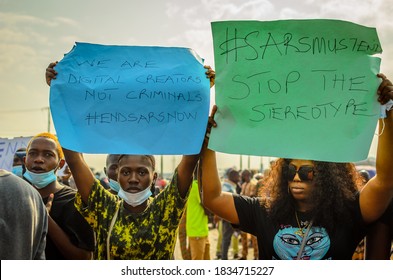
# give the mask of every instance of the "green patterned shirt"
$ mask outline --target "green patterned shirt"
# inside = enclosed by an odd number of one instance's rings
[[[123,200],[107,191],[97,180],[94,184],[88,199],[88,204],[86,208],[82,200],[80,194],[78,193],[75,200],[75,204],[78,210],[85,218],[90,223],[96,234],[97,246],[95,254],[95,259],[107,259],[107,237],[111,222],[117,209],[119,208],[118,216],[112,230],[110,240],[110,259],[139,260],[145,259],[156,260],[164,260],[173,259],[173,254],[177,236],[177,230],[180,219],[184,210],[188,194],[185,199],[181,198],[177,185],[177,169],[170,184],[158,195],[154,198],[149,199],[148,207],[141,213],[132,213],[123,207]]]

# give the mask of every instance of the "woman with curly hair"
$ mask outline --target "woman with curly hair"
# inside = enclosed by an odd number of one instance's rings
[[[384,125],[384,130],[379,137],[376,164],[377,174],[358,192],[358,185],[362,183],[353,163],[343,163],[325,162],[303,159],[278,159],[264,182],[264,186],[268,189],[269,197],[250,198],[222,192],[216,165],[215,153],[211,150],[205,148],[202,155],[202,171],[203,203],[210,211],[243,230],[258,237],[259,259],[351,259],[354,251],[360,240],[365,237],[367,226],[378,219],[384,212],[393,196],[393,174],[392,170],[393,160],[393,111],[388,111],[383,125],[380,119],[380,128]],[[382,104],[386,104],[393,96],[393,84],[382,74],[378,74],[382,81],[378,91],[378,101]],[[214,107],[210,121],[213,127],[217,125],[212,118],[218,108]]]

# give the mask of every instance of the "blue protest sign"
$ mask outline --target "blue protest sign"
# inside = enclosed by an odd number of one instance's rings
[[[202,60],[191,49],[175,47],[121,46],[112,46],[82,43],[76,43],[75,47],[54,67],[58,73],[57,78],[52,81],[50,93],[50,107],[57,135],[63,147],[73,150],[86,153],[171,154],[194,154],[199,153],[204,137],[209,111],[210,90]]]

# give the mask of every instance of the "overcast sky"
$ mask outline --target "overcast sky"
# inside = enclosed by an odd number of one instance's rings
[[[210,25],[211,21],[248,19],[267,21],[267,20],[324,18],[345,20],[376,28],[383,48],[381,71],[389,77],[393,77],[393,8],[390,0],[348,0],[344,1],[332,0],[319,1],[313,0],[277,0],[273,1],[261,0],[205,0],[199,1],[175,0],[171,1],[153,0],[136,1],[128,0],[82,0],[57,1],[53,0],[0,0],[0,137],[30,136],[48,130],[48,119],[49,89],[44,80],[45,68],[50,62],[61,59],[72,47],[75,42],[88,42],[102,44],[135,45],[179,46],[192,48],[205,60],[205,64],[214,66],[212,39]],[[239,156],[228,156],[220,155],[219,162],[223,167],[235,166],[240,167]],[[101,168],[104,163],[101,157],[87,156],[89,163],[97,168]],[[261,159],[251,157],[251,167],[256,168],[260,166]],[[178,159],[170,158],[167,165],[177,164]],[[242,167],[247,167],[248,159],[244,157]],[[50,127],[51,132],[55,132],[52,123]],[[371,154],[375,153],[372,147]]]

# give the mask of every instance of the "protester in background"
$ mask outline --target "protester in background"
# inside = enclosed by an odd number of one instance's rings
[[[158,187],[159,191],[159,192],[163,191],[168,184],[167,180],[163,178],[158,178],[156,183],[156,187]]]
[[[222,219],[216,215],[213,215],[213,222],[215,226],[214,226],[217,230],[218,235],[217,233],[216,251],[216,255],[215,259],[220,260],[222,257],[221,251],[222,247]],[[238,243],[238,236],[235,236],[235,230],[233,235],[232,233],[231,242],[233,258],[233,259],[237,259],[238,257],[239,248]],[[211,213],[210,210],[209,213]]]
[[[222,259],[222,252],[221,254],[222,248],[222,241],[223,237],[222,224],[222,220],[219,216],[215,215],[209,211],[213,217],[212,219],[216,229],[217,229],[217,234],[216,251],[216,255],[215,259]],[[234,233],[231,238],[230,243],[232,247],[233,258],[236,259],[238,258],[238,253],[239,249],[238,242],[238,236],[235,236],[235,231],[234,229]],[[226,174],[224,179],[228,177]]]
[[[218,260],[222,258],[221,250],[222,242],[222,219],[216,215],[213,216],[213,221],[217,230],[217,234],[216,251],[216,255],[215,259]]]
[[[120,185],[117,180],[118,176],[118,163],[120,156],[121,155],[115,154],[108,154],[106,158],[106,165],[104,168],[104,172],[106,175],[107,182],[105,182],[109,188],[111,193],[116,194],[117,194],[120,189]],[[104,183],[102,181],[104,180],[101,180],[101,184],[105,187]]]
[[[12,173],[13,173],[18,176],[18,177],[23,178],[24,168],[24,164],[23,160],[26,154],[26,148],[19,148],[15,153],[13,158]]]
[[[259,259],[351,259],[355,248],[366,233],[366,226],[374,222],[384,213],[392,199],[393,193],[393,173],[391,169],[393,165],[393,111],[389,110],[385,119],[379,121],[379,134],[376,163],[376,175],[368,181],[364,188],[359,192],[360,177],[354,165],[350,163],[339,163],[300,159],[278,159],[274,165],[266,181],[267,187],[271,190],[269,199],[264,200],[244,197],[222,191],[217,169],[215,154],[212,150],[204,149],[202,155],[202,173],[203,201],[206,207],[232,224],[239,225],[241,229],[258,237]],[[386,104],[393,96],[393,84],[382,74],[377,74],[382,80],[377,92],[379,103]],[[212,120],[217,108],[214,106],[210,122],[214,126],[218,125]]]
[[[210,246],[209,237],[208,218],[207,213],[204,207],[201,203],[201,200],[199,191],[197,174],[198,168],[195,168],[194,175],[194,179],[190,191],[189,198],[187,203],[187,207],[186,228],[186,233],[188,237],[189,245],[191,253],[191,260],[210,260]]]
[[[269,197],[269,193],[266,187],[264,181],[266,177],[268,176],[263,174],[269,174],[270,170],[270,168],[267,172],[265,169],[264,173],[257,177],[254,177],[255,181],[256,179],[255,190],[255,197],[260,197],[267,198]]]
[[[256,185],[257,183],[255,179],[253,179],[253,174],[250,170],[246,169],[244,170],[243,170],[241,174],[242,182],[241,189],[242,189],[240,194],[244,196],[252,197],[256,197],[257,195],[257,189]],[[258,259],[258,247],[257,239],[254,235],[250,235],[250,240],[248,239],[249,234],[246,232],[241,231],[242,254],[242,256],[238,259],[243,260],[247,260],[248,252],[248,247],[249,241],[252,241],[251,242],[253,249],[253,253],[254,259]]]
[[[233,252],[233,259],[238,259],[239,257],[239,243],[240,235],[241,231],[237,228],[233,228],[234,231],[233,232],[231,239],[232,248]],[[236,194],[240,194],[241,192],[240,179],[236,186]],[[240,171],[238,171],[239,173],[239,179],[240,177]]]
[[[363,169],[359,171],[360,176],[362,177],[363,185],[361,185],[361,188],[363,188],[363,187],[370,179],[370,175],[368,171]]]
[[[57,181],[56,171],[63,166],[65,162],[62,149],[55,135],[48,133],[40,133],[33,137],[27,145],[27,151],[25,161],[26,172],[24,174],[24,178],[34,186],[40,194],[47,208],[49,214],[48,219],[48,232],[45,253],[47,259],[59,260],[66,259],[91,259],[95,246],[94,233],[89,225],[76,209],[74,205],[74,201],[76,192],[69,187],[61,184]],[[75,170],[76,174],[79,171]]]
[[[0,168],[0,260],[34,260],[45,259],[45,250],[48,221],[48,215],[39,193],[26,182],[13,174]]]
[[[66,163],[65,163],[62,169],[59,170],[58,173],[59,182],[64,185],[66,185],[70,187],[75,190],[76,190],[76,187],[74,179],[73,179],[71,171]]]
[[[234,234],[234,230],[231,224],[231,223],[226,220],[222,220],[222,234],[221,255],[221,259],[223,260],[227,260],[228,258],[228,251],[231,243],[232,235]],[[223,183],[222,184],[222,191],[229,192],[229,193],[236,194],[236,190],[238,186],[240,179],[240,175],[238,171],[232,168],[229,168],[226,173],[226,178],[225,178]],[[234,259],[238,257],[235,254],[238,252],[234,252]]]

